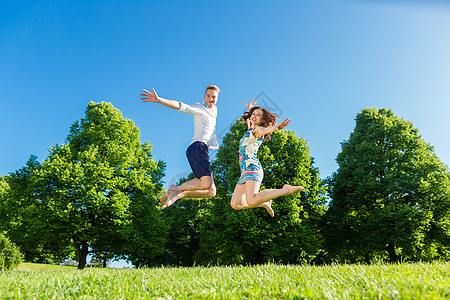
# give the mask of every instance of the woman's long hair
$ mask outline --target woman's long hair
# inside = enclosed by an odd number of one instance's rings
[[[246,120],[248,120],[256,109],[259,109],[263,111],[263,121],[259,126],[263,127],[267,127],[276,125],[277,118],[280,118],[275,114],[270,112],[264,108],[257,106],[255,106],[250,109],[250,111],[246,112],[242,115],[241,119]],[[264,135],[264,140],[267,140],[271,138],[271,134],[268,134]]]

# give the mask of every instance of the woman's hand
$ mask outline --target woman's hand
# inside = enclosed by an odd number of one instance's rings
[[[247,103],[243,101],[243,103],[247,108],[247,109],[249,112],[251,108],[255,106],[256,106],[257,102],[255,99],[252,99],[247,105]]]
[[[277,130],[281,130],[285,128],[287,126],[288,126],[291,120],[289,119],[285,119],[285,120],[278,124],[277,126]]]

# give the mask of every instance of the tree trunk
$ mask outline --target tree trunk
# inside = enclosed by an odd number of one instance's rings
[[[387,247],[386,249],[388,252],[391,264],[392,263],[397,262],[397,256],[396,256],[394,244],[391,242],[390,242]]]
[[[79,259],[78,270],[81,270],[85,268],[87,256],[89,252],[88,249],[88,243],[86,242],[82,242],[78,249],[78,257]]]
[[[105,254],[105,257],[103,259],[103,268],[106,268],[107,266],[107,259]]]

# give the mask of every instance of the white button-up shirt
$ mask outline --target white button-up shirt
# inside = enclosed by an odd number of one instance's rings
[[[218,149],[219,147],[217,139],[215,134],[215,130],[217,114],[217,107],[209,108],[203,103],[197,103],[193,105],[189,105],[184,103],[180,101],[180,107],[179,111],[185,113],[192,114],[194,117],[194,136],[192,140],[191,144],[196,141],[200,141],[203,142],[212,149]]]

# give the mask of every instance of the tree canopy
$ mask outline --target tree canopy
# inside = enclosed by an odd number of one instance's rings
[[[191,217],[182,224],[178,223],[178,230],[185,228],[184,233],[189,233],[189,237],[184,245],[182,238],[178,238],[178,248],[183,244],[189,253],[194,253],[193,260],[196,264],[233,264],[273,262],[288,263],[311,262],[320,251],[321,238],[318,232],[319,220],[325,209],[325,191],[319,178],[318,170],[314,166],[305,140],[297,137],[291,131],[278,131],[273,134],[271,140],[264,142],[259,151],[258,156],[264,168],[265,176],[261,189],[280,188],[286,183],[293,185],[303,185],[307,190],[304,192],[275,199],[272,206],[275,211],[275,218],[271,218],[264,209],[258,208],[240,211],[233,210],[230,205],[231,196],[240,174],[238,155],[239,140],[246,131],[246,124],[238,119],[231,127],[218,151],[217,156],[212,164],[217,190],[216,197],[187,204],[189,200],[176,202],[174,207],[163,214],[176,214],[180,208],[188,212]]]
[[[327,248],[332,258],[351,261],[368,260],[375,256],[383,256],[386,252],[390,261],[396,261],[400,258],[405,259],[422,259],[442,257],[449,257],[450,179],[447,167],[437,157],[432,146],[426,143],[411,123],[395,116],[391,109],[363,109],[356,117],[356,125],[348,140],[342,143],[342,149],[337,158],[338,169],[332,176],[330,182],[330,192],[331,202],[326,218],[326,224],[323,231],[326,236]]]
[[[86,261],[86,257],[89,252],[107,252],[116,255],[133,254],[138,251],[142,257],[152,258],[162,252],[166,234],[164,226],[154,226],[151,236],[146,235],[145,240],[154,237],[149,247],[143,240],[142,235],[147,232],[134,230],[142,223],[160,222],[155,203],[162,189],[161,181],[163,176],[164,164],[160,162],[154,162],[151,153],[151,146],[148,142],[141,144],[139,140],[139,130],[132,121],[123,118],[122,114],[109,103],[98,103],[90,102],[86,109],[86,117],[72,124],[66,144],[52,147],[47,159],[28,173],[28,187],[32,192],[27,195],[28,206],[34,211],[26,216],[34,229],[28,233],[24,228],[23,235],[32,234],[39,234],[39,239],[52,244],[57,248],[75,247],[78,252],[79,268],[84,268]],[[25,222],[22,218],[16,222]]]

